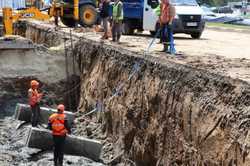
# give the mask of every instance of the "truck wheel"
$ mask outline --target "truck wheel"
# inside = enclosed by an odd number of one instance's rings
[[[90,27],[94,25],[95,23],[96,25],[97,19],[97,12],[94,6],[92,5],[84,5],[80,6],[80,18],[79,16],[80,20],[79,22],[82,26],[89,27]]]
[[[76,21],[72,18],[70,18],[60,17],[62,23],[68,27],[75,27],[76,23]]]
[[[192,33],[191,36],[193,39],[199,39],[201,37],[202,33],[200,32],[195,32],[197,33]]]
[[[132,29],[129,22],[124,22],[123,25],[123,34],[126,35],[133,35],[134,33],[134,29]]]

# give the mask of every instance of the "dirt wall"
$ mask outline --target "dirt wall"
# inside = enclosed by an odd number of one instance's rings
[[[116,155],[124,152],[122,158],[128,158],[140,166],[191,165],[250,165],[249,150],[249,142],[250,140],[248,131],[249,123],[250,99],[249,84],[240,80],[236,80],[186,66],[167,61],[160,61],[150,56],[144,58],[140,55],[121,48],[117,46],[108,46],[102,43],[92,41],[83,38],[82,37],[74,47],[74,54],[77,55],[81,80],[80,102],[79,107],[80,111],[79,116],[95,107],[97,101],[101,101],[104,105],[105,112],[102,115],[104,126],[103,130],[114,143]],[[136,62],[139,62],[141,69],[140,73],[134,75],[131,80],[126,81],[132,72]],[[123,89],[113,100],[106,100],[115,93],[115,88],[122,83]],[[75,125],[82,126],[80,121]],[[39,31],[43,31],[40,27],[36,27]]]
[[[79,56],[81,65],[81,98],[79,107],[82,112],[91,110],[95,105],[96,101],[100,101],[104,103],[105,107],[104,119],[105,123],[105,131],[112,139],[116,146],[116,153],[124,151],[124,157],[130,158],[138,165],[149,166],[160,165],[164,166],[169,165],[231,165],[235,164],[240,165],[250,165],[250,159],[248,155],[249,151],[249,136],[248,132],[250,104],[250,86],[245,82],[213,74],[186,66],[167,62],[160,62],[150,56],[142,60],[142,55],[135,54],[121,48],[113,47],[83,39],[78,44],[75,49]],[[141,62],[141,69],[140,73],[135,75],[130,81],[126,81],[133,70],[135,62]],[[124,87],[119,96],[110,101],[106,100],[113,94],[115,89],[120,83],[124,83]]]
[[[13,42],[23,44],[30,40],[34,42],[34,49],[8,49],[0,50],[0,91],[0,107],[1,111],[0,116],[12,115],[16,102],[22,102],[27,103],[27,92],[30,80],[35,79],[40,82],[40,90],[44,93],[43,106],[55,106],[59,103],[65,103],[68,110],[75,111],[78,105],[79,97],[79,74],[77,66],[73,67],[73,59],[69,58],[71,53],[67,46],[71,45],[68,41],[66,45],[68,61],[65,60],[64,43],[64,39],[60,38],[61,36],[55,33],[47,32],[51,30],[45,29],[41,30],[31,23],[28,27],[26,22],[22,22],[15,26],[15,32],[27,38],[17,37],[13,37]],[[67,75],[66,68],[68,68],[68,77]],[[74,89],[69,91],[68,90],[74,88]]]

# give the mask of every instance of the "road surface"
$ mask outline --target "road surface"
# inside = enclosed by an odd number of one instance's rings
[[[206,29],[202,35],[201,39],[192,39],[190,35],[180,34],[174,34],[175,39],[176,51],[182,55],[176,56],[169,55],[161,52],[162,48],[162,44],[159,44],[159,39],[157,39],[155,43],[150,50],[150,55],[158,57],[163,59],[167,59],[178,63],[190,65],[194,67],[208,70],[212,72],[217,73],[235,78],[238,78],[250,82],[250,49],[249,45],[250,41],[250,32],[226,30]],[[152,38],[149,34],[145,33],[141,34],[138,34],[134,36],[122,36],[120,46],[129,50],[139,52],[143,52]],[[87,32],[82,35],[88,38],[99,41],[102,33]],[[108,44],[114,44],[110,40],[106,40],[105,43]]]

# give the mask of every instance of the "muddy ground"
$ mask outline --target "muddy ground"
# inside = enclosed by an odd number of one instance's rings
[[[3,166],[53,166],[53,152],[49,151],[42,151],[38,149],[32,149],[25,146],[26,138],[30,126],[26,126],[21,128],[17,130],[16,129],[20,122],[19,122],[15,120],[10,117],[6,117],[1,119],[0,120],[0,165]],[[103,164],[94,162],[86,158],[82,157],[73,156],[65,155],[64,164],[66,166],[103,166]]]
[[[146,166],[175,164],[182,165],[248,165],[250,161],[249,154],[250,150],[248,129],[249,123],[248,115],[249,109],[249,84],[240,80],[223,77],[228,76],[248,81],[249,58],[245,58],[245,54],[235,58],[234,49],[222,55],[224,49],[230,49],[230,44],[234,44],[235,39],[243,38],[243,43],[247,42],[248,33],[241,36],[241,32],[226,33],[219,33],[213,30],[207,30],[204,34],[204,39],[198,40],[191,39],[187,36],[176,37],[176,46],[181,56],[172,56],[161,53],[161,45],[155,44],[147,58],[143,57],[142,52],[151,39],[148,35],[124,36],[120,45],[106,41],[99,41],[101,33],[96,33],[89,29],[73,29],[74,36],[83,37],[76,45],[74,50],[79,59],[79,68],[81,81],[80,100],[74,134],[100,140],[105,145],[102,157],[106,163],[111,162],[115,165],[135,165],[133,164]],[[69,29],[61,29],[55,32],[45,30],[54,25],[39,24],[28,31],[28,37],[37,42],[51,44],[60,43],[62,38]],[[22,162],[32,164],[51,164],[51,152],[30,157],[20,157]],[[85,118],[84,113],[93,109],[98,99],[105,104],[105,113],[100,113]],[[107,102],[107,98],[112,96],[117,85],[125,81],[123,91],[113,100]],[[126,81],[133,69],[135,62],[140,62],[141,68],[140,74],[136,74],[130,81]],[[11,131],[3,134],[3,144],[9,144]],[[73,159],[69,157],[65,162],[76,166],[79,160],[86,161],[82,159]],[[10,146],[11,151],[7,154],[7,158],[16,150],[15,143]],[[227,35],[227,45],[217,34]],[[3,123],[4,129],[9,129],[5,122],[13,120],[4,118]],[[237,70],[236,76],[231,73],[231,69]],[[61,32],[61,38],[59,34],[56,39],[52,36]],[[202,45],[198,50],[192,48],[198,45]],[[211,48],[204,49],[208,44]],[[222,44],[220,48],[217,43]],[[52,88],[51,92],[57,90]],[[143,61],[139,61],[142,57]]]
[[[67,108],[75,112],[74,108],[78,99],[75,99],[75,92],[79,88],[74,84],[79,83],[79,77],[76,75],[72,75],[72,71],[69,71],[70,75],[69,76],[70,84],[69,88],[76,87],[73,91],[66,93],[68,86],[66,75],[65,62],[65,58],[61,47],[57,48],[54,47],[48,50],[43,47],[39,47],[37,44],[34,49],[0,50],[0,71],[1,69],[0,78],[0,166],[53,166],[53,153],[50,151],[41,151],[37,149],[33,149],[25,147],[26,138],[30,125],[29,123],[17,131],[17,127],[21,122],[13,119],[16,103],[27,103],[27,91],[29,87],[30,80],[35,79],[40,82],[40,92],[45,93],[40,105],[55,108],[58,103],[65,103]],[[75,166],[76,165],[80,166],[84,165],[89,166],[102,166],[103,164],[94,162],[84,157],[70,156],[66,155],[65,158],[64,165],[68,166],[71,165]],[[27,39],[19,37],[12,41],[15,42],[25,43]],[[68,98],[72,98],[69,102]],[[69,63],[69,68],[71,63]]]

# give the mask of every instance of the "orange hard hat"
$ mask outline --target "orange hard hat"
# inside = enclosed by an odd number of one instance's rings
[[[57,106],[57,110],[61,112],[63,112],[65,108],[66,107],[62,104],[60,104]]]
[[[30,84],[32,87],[35,86],[39,86],[39,82],[35,80],[32,80],[30,83]]]

